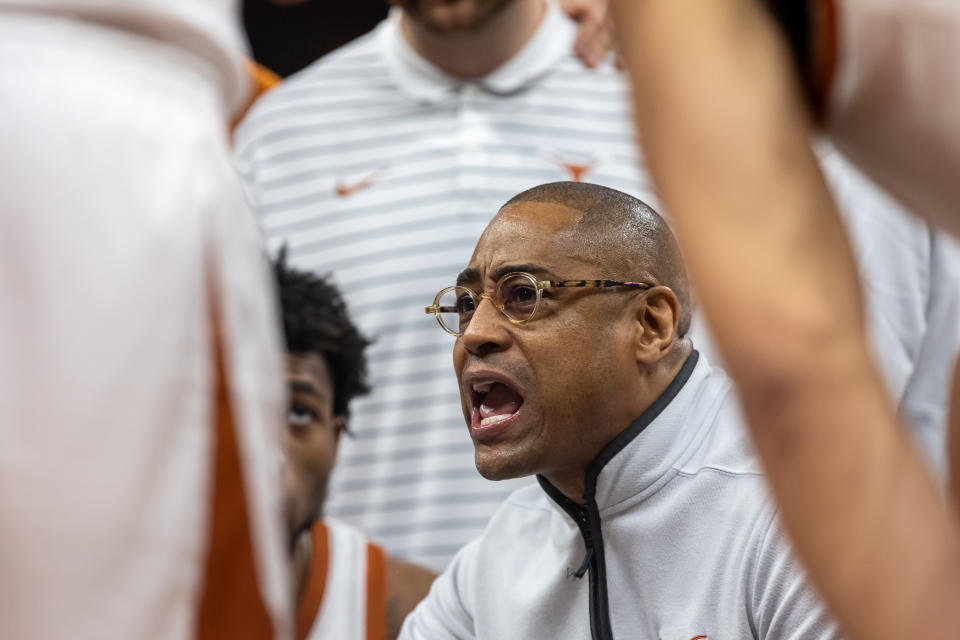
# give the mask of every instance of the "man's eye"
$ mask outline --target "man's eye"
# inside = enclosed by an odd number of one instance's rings
[[[511,296],[514,301],[521,302],[528,302],[536,299],[536,290],[534,287],[526,286],[520,286],[512,288],[511,292]]]
[[[458,313],[472,313],[474,310],[474,302],[471,296],[466,295],[462,295],[457,299],[456,306]]]
[[[289,408],[288,413],[288,424],[296,426],[306,426],[317,420],[317,414],[311,409],[303,407],[294,406]]]
[[[536,301],[536,288],[525,284],[517,284],[505,288],[503,295],[503,304],[517,304],[530,303]]]

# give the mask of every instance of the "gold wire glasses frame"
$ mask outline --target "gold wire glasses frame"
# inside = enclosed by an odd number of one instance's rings
[[[544,289],[557,287],[572,288],[585,287],[602,288],[631,286],[649,290],[654,284],[641,282],[606,280],[565,280],[561,281],[539,280],[532,274],[523,272],[512,272],[501,277],[492,294],[478,293],[466,287],[457,285],[445,288],[437,294],[432,305],[425,308],[425,313],[434,315],[441,327],[448,333],[456,337],[461,337],[469,323],[475,310],[484,298],[489,299],[496,309],[513,324],[524,324],[534,317],[539,307]]]

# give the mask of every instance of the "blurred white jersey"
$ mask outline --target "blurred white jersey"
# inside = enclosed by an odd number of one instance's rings
[[[901,419],[910,426],[914,442],[937,478],[943,482],[947,474],[946,450],[948,394],[954,366],[960,347],[960,245],[946,233],[932,229],[865,176],[829,143],[820,139],[815,146],[826,180],[836,201],[853,249],[864,297],[866,327],[873,357],[887,384],[887,389],[898,406]],[[698,350],[715,362],[722,362],[701,314],[696,313],[691,332]]]
[[[280,513],[279,428],[282,411],[282,369],[272,296],[260,239],[230,160],[227,136],[230,77],[196,48],[181,47],[175,29],[228,19],[225,2],[0,2],[0,383],[0,639],[60,639],[285,638],[293,626]],[[117,8],[117,25],[54,14],[62,5],[85,10]],[[136,31],[119,28],[138,10]],[[167,37],[144,37],[154,25]]]
[[[946,432],[949,389],[960,343],[960,251],[955,240],[944,232],[935,230],[905,209],[853,167],[845,157],[823,145],[819,150],[826,177],[837,202],[853,248],[864,294],[866,327],[874,358],[899,409],[901,419],[910,426],[914,441],[938,479],[947,477]]]
[[[249,78],[240,55],[246,51],[246,41],[241,29],[238,0],[0,0],[0,11],[10,10],[36,12],[72,17],[143,35],[155,40],[172,44],[195,55],[213,66],[214,74],[211,79],[219,90],[229,113],[235,113],[243,104],[249,88]]]

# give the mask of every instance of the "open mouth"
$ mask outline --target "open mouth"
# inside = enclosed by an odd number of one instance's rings
[[[471,429],[476,430],[487,431],[497,427],[505,427],[509,421],[517,415],[524,401],[523,396],[510,386],[500,381],[488,380],[474,382],[471,386],[472,413],[471,420]]]

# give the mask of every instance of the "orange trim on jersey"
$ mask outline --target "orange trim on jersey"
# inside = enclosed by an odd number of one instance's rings
[[[373,544],[367,544],[367,607],[366,618],[367,640],[385,640],[387,635],[386,624],[387,613],[386,609],[387,589],[387,567],[386,556],[382,548]]]
[[[322,521],[316,521],[311,530],[312,539],[310,568],[307,586],[297,607],[295,640],[306,640],[316,619],[322,603],[326,586],[329,563],[329,554],[328,531]]]
[[[247,70],[254,82],[254,99],[272,89],[282,81],[282,77],[271,70],[256,62],[251,60],[246,61]]]
[[[213,499],[210,511],[208,549],[202,593],[196,623],[196,640],[265,640],[273,637],[273,626],[259,590],[243,484],[243,479],[225,374],[222,339],[215,311],[212,326],[215,369],[215,404],[213,450]]]
[[[277,86],[282,81],[281,77],[271,70],[251,60],[246,60],[246,66],[247,72],[252,81],[253,89],[242,109],[236,114],[230,124],[230,130],[231,134],[236,128],[259,97]]]

